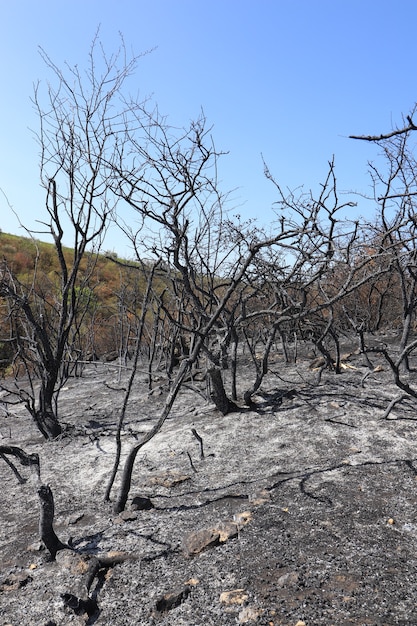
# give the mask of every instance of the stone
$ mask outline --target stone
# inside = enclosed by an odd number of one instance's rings
[[[240,624],[245,624],[257,621],[259,617],[263,614],[264,610],[259,608],[253,607],[245,607],[239,612],[238,619]]]
[[[133,521],[137,519],[138,519],[138,515],[136,511],[135,510],[127,511],[125,510],[120,513],[119,516],[120,519],[125,522],[128,521]]]
[[[162,612],[170,610],[179,606],[188,596],[191,590],[190,586],[186,585],[186,586],[177,588],[172,591],[166,593],[157,600],[155,608],[158,612]]]
[[[220,595],[220,603],[227,605],[241,605],[248,599],[248,595],[244,589],[229,590],[231,591],[222,592]]]
[[[200,553],[204,550],[219,544],[220,540],[220,532],[216,529],[210,528],[212,529],[203,529],[198,531],[194,531],[185,536],[182,543],[182,550],[185,555],[186,556],[190,557]]]
[[[282,588],[295,585],[299,581],[299,577],[298,573],[294,571],[291,571],[284,574],[283,574],[277,578],[277,586]]]
[[[194,531],[185,536],[182,543],[182,549],[184,554],[189,557],[199,553],[208,548],[214,547],[220,543],[224,543],[230,539],[237,537],[240,529],[252,519],[252,513],[249,511],[245,511],[235,515],[233,521],[229,520],[221,523],[216,527]]]
[[[27,550],[30,552],[41,552],[45,551],[45,547],[42,541],[39,540],[34,542],[27,547]]]
[[[234,515],[234,522],[240,527],[242,527],[249,523],[252,519],[252,513],[249,511],[244,511],[242,512]]]
[[[64,551],[58,551],[56,558],[56,562],[60,569],[72,575],[77,576],[83,575],[89,571],[91,567],[91,562],[96,558],[89,554],[76,553],[75,551],[66,550]]]
[[[154,504],[152,502],[148,497],[140,496],[135,496],[132,500],[130,507],[131,511],[146,510],[150,510],[154,508]]]
[[[228,521],[221,524],[218,529],[219,535],[219,541],[222,543],[226,542],[229,539],[238,536],[239,527],[237,523]]]

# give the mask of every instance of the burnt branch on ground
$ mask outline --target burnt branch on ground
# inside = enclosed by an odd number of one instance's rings
[[[26,481],[23,479],[14,464],[8,459],[6,455],[10,455],[16,457],[23,466],[34,468],[39,481],[40,479],[40,468],[39,455],[35,453],[29,454],[17,446],[9,445],[0,446],[0,456],[9,466],[15,474],[21,484]]]

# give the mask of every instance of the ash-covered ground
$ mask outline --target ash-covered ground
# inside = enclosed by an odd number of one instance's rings
[[[417,625],[417,489],[416,404],[408,400],[397,405],[386,420],[383,413],[392,399],[400,395],[387,367],[371,373],[361,356],[351,356],[340,376],[325,370],[320,379],[307,360],[287,366],[277,357],[255,400],[257,408],[221,416],[204,397],[204,384],[191,381],[183,390],[161,432],[138,453],[127,510],[119,516],[103,498],[114,460],[116,426],[122,404],[127,373],[113,365],[88,365],[82,378],[70,379],[61,395],[61,421],[68,426],[63,438],[45,443],[21,406],[14,407],[9,416],[0,418],[0,445],[13,445],[40,456],[41,482],[51,486],[55,500],[55,530],[60,539],[75,548],[60,551],[53,562],[39,542],[37,480],[35,473],[12,458],[21,480],[0,457],[1,499],[0,522],[0,624],[36,626],[75,624],[224,626],[243,624],[278,626]],[[157,420],[168,388],[163,374],[149,394],[145,375],[139,373],[129,404],[122,436],[123,456]],[[136,509],[137,497],[147,498],[148,509]],[[239,383],[250,387],[250,369]],[[120,481],[118,475],[112,495],[114,501]],[[71,597],[83,601],[71,607]],[[375,366],[384,364],[374,356]]]

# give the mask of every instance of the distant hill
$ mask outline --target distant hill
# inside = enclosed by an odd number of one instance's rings
[[[140,306],[145,279],[139,264],[125,262],[113,253],[94,255],[88,252],[83,260],[79,280],[80,288],[95,296],[91,300],[93,308],[89,322],[95,326],[91,332],[95,338],[95,350],[103,354],[116,350],[119,341],[118,326],[122,323],[119,312],[123,309],[125,317],[134,312],[133,308]],[[57,254],[53,244],[30,238],[0,232],[0,262],[6,262],[14,276],[29,293],[33,285],[34,291],[50,302],[59,295],[59,289],[61,273]],[[0,360],[10,360],[10,351],[4,343],[10,332],[7,316],[8,311],[5,301],[0,299]],[[70,247],[64,249],[65,258],[70,268],[73,251]]]

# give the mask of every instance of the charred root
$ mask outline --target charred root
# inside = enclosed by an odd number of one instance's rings
[[[95,622],[100,612],[97,599],[100,592],[103,586],[109,569],[131,558],[131,555],[120,552],[115,552],[97,556],[87,554],[74,556],[78,561],[78,570],[84,573],[74,588],[68,590],[68,592],[61,594],[64,605],[71,610],[77,615],[84,616],[87,625]]]
[[[88,597],[84,600],[70,593],[65,593],[61,595],[65,606],[73,610],[76,615],[82,615],[86,614],[88,617],[92,617],[98,612],[98,608],[97,601],[93,598]]]

